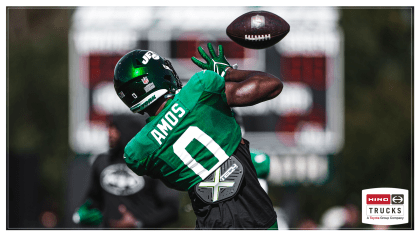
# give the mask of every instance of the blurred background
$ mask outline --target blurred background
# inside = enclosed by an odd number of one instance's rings
[[[246,139],[250,140],[251,147],[266,152],[271,158],[268,192],[278,214],[280,229],[327,229],[374,228],[361,223],[361,191],[368,188],[389,187],[413,190],[413,99],[413,50],[413,8],[405,7],[396,8],[276,7],[117,7],[41,8],[7,7],[7,228],[77,228],[71,218],[87,189],[87,178],[92,157],[108,149],[108,136],[106,118],[109,114],[130,113],[114,92],[112,81],[115,62],[128,51],[138,48],[151,50],[170,60],[184,84],[199,69],[190,60],[191,56],[199,57],[196,48],[210,42],[223,45],[229,62],[238,65],[240,69],[262,70],[280,77],[285,85],[282,94],[271,101],[251,107],[234,110],[243,118]],[[253,9],[270,11],[284,18],[291,26],[291,30],[285,39],[274,46],[263,50],[246,49],[234,43],[225,34],[226,27],[237,17]],[[181,193],[178,220],[163,227],[169,229],[194,229],[196,220],[187,193]],[[411,223],[390,228],[413,228]]]

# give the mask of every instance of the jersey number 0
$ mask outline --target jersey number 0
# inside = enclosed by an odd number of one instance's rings
[[[173,147],[174,153],[181,159],[183,163],[187,166],[203,179],[203,180],[225,161],[229,158],[229,157],[221,147],[209,136],[196,126],[190,126],[179,138],[174,144]],[[206,169],[199,163],[187,152],[186,147],[195,139],[205,146],[219,161],[209,170]]]

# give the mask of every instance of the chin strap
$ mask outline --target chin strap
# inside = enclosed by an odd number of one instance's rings
[[[222,77],[224,77],[228,69],[233,68],[234,69],[238,69],[238,65],[236,64],[235,64],[231,67],[227,67],[221,74]]]

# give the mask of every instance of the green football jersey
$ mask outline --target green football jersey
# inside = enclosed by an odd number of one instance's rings
[[[224,78],[212,71],[205,70],[195,74],[183,88],[174,97],[172,102],[168,102],[164,109],[155,117],[125,146],[124,158],[129,168],[139,175],[145,175],[161,179],[167,186],[184,192],[203,180],[214,171],[234,153],[241,140],[241,133],[239,125],[235,121],[231,108],[227,104]]]
[[[250,151],[251,155],[251,159],[255,168],[257,173],[257,177],[261,179],[265,179],[268,177],[270,169],[270,157],[265,153],[259,150],[250,148]]]

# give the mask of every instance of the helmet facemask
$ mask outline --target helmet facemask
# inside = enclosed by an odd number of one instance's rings
[[[165,65],[169,67],[172,71],[172,73],[173,73],[176,80],[177,89],[181,89],[183,86],[182,82],[180,80],[178,75],[177,74],[170,61],[166,59],[164,59],[164,61]]]

